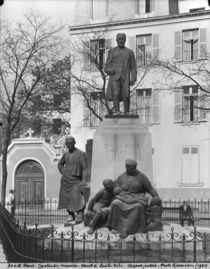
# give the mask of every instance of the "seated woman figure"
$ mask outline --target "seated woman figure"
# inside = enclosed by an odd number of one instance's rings
[[[150,182],[146,176],[136,169],[137,165],[136,161],[131,159],[127,159],[125,164],[126,172],[121,175],[114,181],[115,187],[114,191],[115,195],[115,200],[111,203],[110,213],[108,217],[107,226],[110,228],[120,232],[122,237],[125,238],[129,234],[140,232],[146,232],[146,222],[145,209],[148,203],[145,194],[148,193],[153,197],[159,197],[157,192],[152,186]]]

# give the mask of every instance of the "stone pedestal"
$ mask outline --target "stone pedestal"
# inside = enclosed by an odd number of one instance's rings
[[[130,158],[137,160],[137,168],[145,174],[152,183],[152,153],[151,136],[147,127],[141,124],[138,117],[129,117],[123,117],[119,118],[115,117],[109,118],[105,118],[97,130],[94,136],[93,143],[92,168],[91,169],[91,196],[104,186],[102,186],[102,181],[107,178],[116,179],[116,177],[125,171],[125,159]]]

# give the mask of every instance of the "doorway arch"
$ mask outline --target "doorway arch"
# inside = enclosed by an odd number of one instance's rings
[[[18,165],[18,166],[15,173],[15,182],[16,196],[16,200],[20,202],[25,202],[42,203],[44,200],[44,172],[41,166],[37,161],[31,160],[27,160],[22,162]]]

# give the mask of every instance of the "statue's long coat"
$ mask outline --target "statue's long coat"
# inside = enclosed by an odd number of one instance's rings
[[[113,81],[118,80],[121,78],[123,81],[123,88],[121,92],[119,97],[119,101],[123,101],[123,97],[129,97],[130,95],[130,82],[131,80],[135,82],[136,80],[137,75],[136,62],[134,54],[134,52],[126,47],[120,48],[117,46],[109,51],[105,67],[105,71],[109,76],[109,78],[107,90],[107,97],[109,101],[113,101]],[[111,71],[114,70],[117,72],[113,75],[110,75],[110,71]]]
[[[73,212],[78,211],[85,207],[85,203],[84,196],[79,185],[84,178],[87,177],[87,158],[86,153],[76,148],[73,152],[65,152],[60,161],[59,162],[58,167],[61,172],[62,168],[66,169],[62,176],[61,181],[60,191],[59,198],[59,202],[58,209],[67,209]]]

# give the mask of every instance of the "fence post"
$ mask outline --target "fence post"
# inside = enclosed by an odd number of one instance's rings
[[[110,236],[108,233],[107,240],[107,245],[108,243],[107,252],[107,261],[109,264],[110,260],[110,252],[109,254],[110,248]]]
[[[54,227],[55,226],[51,225],[51,262],[53,259],[53,254],[54,250],[53,252],[54,245],[54,241],[53,243],[54,239]]]
[[[35,243],[34,241],[35,245],[35,258],[37,258],[37,247],[38,233],[38,223],[35,223],[35,237],[34,235]]]
[[[206,262],[207,250],[207,244],[206,246],[207,240],[207,235],[205,231],[204,236],[203,243],[204,257],[204,262]]]
[[[73,259],[71,261],[73,264],[74,260],[74,225],[72,225],[71,228],[72,229],[71,234],[72,245],[71,246],[71,258]]]
[[[136,237],[134,233],[133,242],[133,263],[135,263],[135,256],[136,242]]]
[[[146,251],[146,262],[148,262],[148,253],[150,248],[150,244],[149,235],[147,231],[146,236],[146,242],[147,246]]]
[[[27,202],[25,198],[24,206],[25,204],[24,211],[24,223],[26,223],[26,210],[27,210],[26,206],[26,202]]]
[[[98,234],[96,229],[95,238],[95,264],[97,261],[97,248]]]
[[[183,242],[183,262],[185,262],[185,251],[186,237],[184,232],[183,234],[183,238],[182,236]]]
[[[120,236],[120,265],[122,262],[122,238]]]
[[[63,262],[63,246],[64,236],[63,232],[61,232],[61,262]]]
[[[26,222],[24,222],[24,231],[23,235],[24,241],[24,247],[23,245],[24,252],[25,254],[26,249],[25,248],[26,234]]]
[[[86,243],[85,245],[86,241],[86,235],[87,234],[83,233],[83,262],[85,262],[85,251]]]
[[[160,233],[159,235],[159,242],[158,240],[159,245],[159,249],[158,253],[159,254],[158,257],[159,255],[158,259],[159,258],[157,262],[161,262],[162,250],[162,237]]]
[[[194,226],[193,237],[193,262],[196,262],[196,240],[197,230],[196,226]]]

